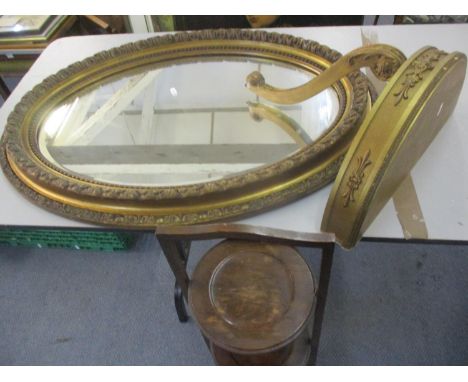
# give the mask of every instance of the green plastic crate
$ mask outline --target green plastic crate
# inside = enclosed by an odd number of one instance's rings
[[[133,233],[102,231],[69,230],[47,229],[23,229],[5,228],[0,230],[0,245],[19,246],[46,248],[64,248],[81,250],[104,251],[112,251],[129,249],[135,241],[137,236]]]

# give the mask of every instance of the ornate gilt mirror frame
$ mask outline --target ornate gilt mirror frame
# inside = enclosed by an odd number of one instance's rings
[[[181,33],[151,38],[104,51],[70,66],[47,78],[24,96],[9,117],[1,143],[1,162],[4,173],[20,192],[35,203],[51,211],[71,218],[94,223],[135,228],[171,224],[192,224],[232,218],[265,210],[289,202],[312,192],[332,181],[336,175],[344,155],[357,129],[371,106],[371,93],[367,79],[358,69],[342,77],[332,85],[338,97],[340,105],[337,117],[324,134],[316,141],[303,147],[279,161],[217,180],[197,184],[165,187],[143,187],[104,183],[68,172],[52,163],[39,151],[38,132],[48,113],[60,104],[88,87],[107,82],[119,74],[163,67],[178,63],[208,60],[214,57],[235,59],[252,58],[289,65],[317,75],[329,68],[341,57],[339,53],[318,43],[291,36],[261,31],[231,30],[217,30],[188,33]]]

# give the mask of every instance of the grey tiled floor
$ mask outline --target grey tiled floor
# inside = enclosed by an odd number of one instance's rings
[[[183,325],[177,321],[172,300],[173,277],[154,237],[148,233],[140,236],[135,246],[130,251],[109,253],[56,249],[52,250],[0,247],[0,365],[209,365],[213,363],[193,320]],[[468,364],[468,246],[362,243],[353,252],[336,251],[317,364],[326,365],[425,365]],[[300,249],[315,271],[318,270],[318,252],[311,249]],[[193,249],[192,265],[208,247],[198,242]]]

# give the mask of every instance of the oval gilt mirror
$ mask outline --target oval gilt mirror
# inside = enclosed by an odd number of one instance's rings
[[[218,30],[169,35],[152,38],[105,51],[70,66],[45,80],[24,97],[10,116],[2,140],[2,166],[6,175],[23,194],[45,208],[69,217],[95,223],[129,227],[152,227],[163,224],[191,224],[231,218],[254,213],[280,205],[312,192],[332,181],[355,131],[371,106],[367,79],[358,71],[343,78],[311,99],[291,105],[275,105],[255,96],[244,84],[249,73],[260,72],[278,87],[298,86],[316,77],[340,57],[339,53],[317,43],[290,36],[256,31]]]

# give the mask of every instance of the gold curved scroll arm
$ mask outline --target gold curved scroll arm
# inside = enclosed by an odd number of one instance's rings
[[[251,116],[254,120],[259,121],[266,119],[279,126],[284,131],[301,147],[305,146],[313,142],[308,135],[296,121],[285,114],[280,110],[275,107],[255,102],[247,102]]]
[[[297,87],[286,89],[279,89],[267,84],[262,74],[257,71],[251,73],[247,76],[246,85],[253,93],[270,101],[280,104],[293,104],[301,102],[314,96],[332,85],[343,77],[363,67],[369,67],[379,80],[386,81],[392,76],[406,59],[403,53],[399,50],[389,45],[383,44],[377,44],[359,48],[352,51],[339,59],[331,66],[319,75],[303,85]]]

